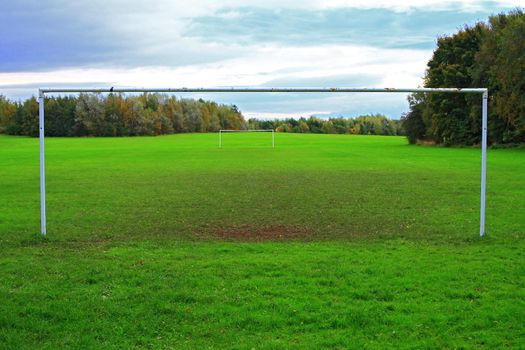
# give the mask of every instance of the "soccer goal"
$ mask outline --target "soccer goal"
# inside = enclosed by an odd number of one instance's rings
[[[272,148],[275,148],[275,133],[273,129],[266,129],[246,130],[224,130],[220,129],[219,132],[219,148],[222,148],[222,134],[225,133],[245,133],[243,132],[252,133],[258,133],[271,132],[271,142]]]
[[[149,92],[164,93],[285,93],[404,93],[445,93],[468,94],[476,94],[481,95],[482,114],[481,147],[481,181],[479,233],[482,238],[485,234],[486,183],[487,126],[488,106],[488,88],[152,88],[146,89],[142,88],[138,89],[120,88],[97,89],[87,88],[82,89],[60,88],[41,88],[39,91],[39,130],[40,152],[40,193],[41,215],[41,235],[46,236],[46,201],[45,178],[44,123],[44,103],[46,94],[61,93],[145,93]],[[272,130],[272,145],[274,144],[273,139],[274,134]],[[222,135],[222,132],[227,130],[222,130],[219,134],[220,139]]]

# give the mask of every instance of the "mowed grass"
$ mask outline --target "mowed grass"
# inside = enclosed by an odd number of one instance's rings
[[[223,148],[219,150],[217,134],[190,134],[147,138],[49,138],[46,142],[48,213],[48,237],[39,237],[38,139],[0,136],[0,348],[232,348],[247,349],[300,348],[522,348],[525,341],[525,260],[525,149],[489,149],[488,164],[487,237],[479,239],[480,149],[409,146],[401,137],[276,134],[276,149],[271,148],[271,134],[223,134]]]

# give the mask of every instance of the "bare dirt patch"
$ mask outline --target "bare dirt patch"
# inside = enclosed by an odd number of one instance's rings
[[[301,240],[306,240],[311,238],[311,231],[304,227],[286,225],[282,225],[255,227],[244,225],[246,226],[233,227],[217,230],[215,233],[218,238],[231,241],[246,241],[250,242],[267,241],[278,241]]]

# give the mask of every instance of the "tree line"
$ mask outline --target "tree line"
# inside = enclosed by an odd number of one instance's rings
[[[400,121],[391,119],[383,115],[377,114],[375,115],[368,115],[351,118],[347,118],[339,117],[335,118],[323,119],[313,116],[306,118],[293,119],[293,118],[270,120],[249,119],[248,123],[251,129],[273,129],[279,132],[306,133],[343,134],[378,135],[392,136],[399,135],[405,135]]]
[[[372,115],[353,118],[340,118],[321,119],[313,116],[308,118],[292,119],[263,120],[251,119],[247,121],[235,105],[222,105],[211,101],[187,99],[179,99],[174,96],[146,93],[141,95],[131,96],[120,94],[81,94],[77,96],[62,96],[45,98],[45,136],[128,136],[155,135],[190,132],[215,132],[221,129],[245,130],[250,129],[273,129],[279,132],[396,135],[403,134],[400,122],[381,115]],[[0,95],[0,132],[15,135],[38,136],[38,101],[34,97],[18,102],[11,101]]]
[[[525,142],[525,13],[520,8],[510,12],[491,16],[487,23],[479,22],[472,26],[466,26],[453,35],[441,37],[437,40],[437,47],[428,63],[424,81],[424,87],[488,87],[489,93],[488,134],[490,144],[516,144]],[[445,145],[470,145],[479,144],[481,140],[481,96],[461,94],[414,94],[409,97],[410,111],[401,118],[410,143],[426,140]]]
[[[243,116],[234,105],[230,106],[218,104],[210,101],[187,99],[179,99],[174,96],[147,93],[137,96],[125,96],[121,94],[81,94],[77,96],[51,97],[45,100],[45,132],[47,136],[130,136],[155,135],[190,132],[204,132],[217,131],[221,129],[246,129],[247,125]],[[38,136],[38,101],[33,97],[21,102],[13,102],[0,95],[0,132],[16,135]]]

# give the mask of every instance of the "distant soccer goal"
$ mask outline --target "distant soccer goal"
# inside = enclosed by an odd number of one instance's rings
[[[274,129],[266,129],[246,130],[221,130],[223,129],[219,130],[219,148],[222,148],[222,134],[225,133],[231,133],[250,132],[271,132],[271,142],[272,148],[275,148],[275,134]]]

